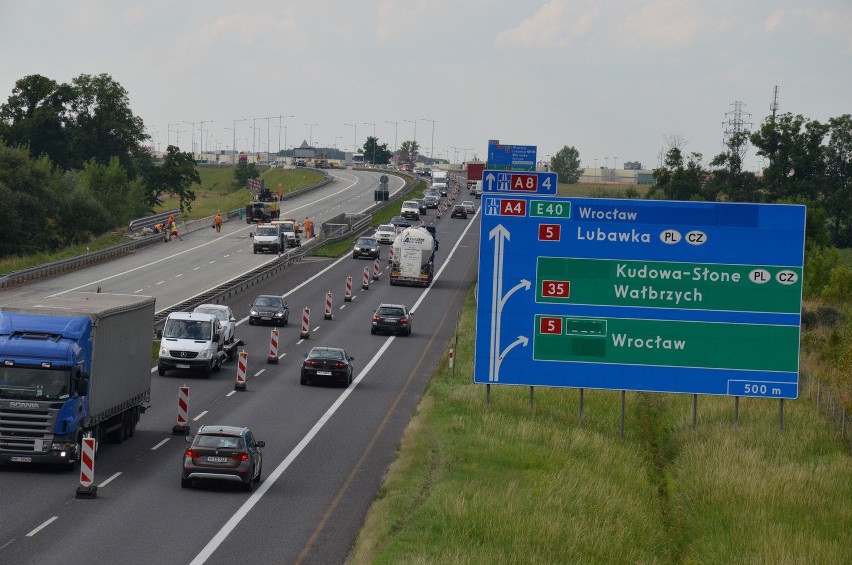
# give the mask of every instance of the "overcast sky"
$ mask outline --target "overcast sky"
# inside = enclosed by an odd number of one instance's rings
[[[267,148],[267,116],[272,150],[302,142],[350,149],[373,133],[390,148],[415,136],[425,156],[433,150],[437,158],[486,157],[487,140],[538,147],[539,160],[567,145],[577,147],[584,167],[635,161],[653,169],[667,137],[679,136],[687,142],[686,150],[704,153],[706,163],[721,150],[726,118],[736,100],[743,103],[744,119],[757,127],[768,115],[774,87],[779,85],[779,110],[823,121],[852,111],[852,2],[848,0],[394,0],[241,2],[197,1],[0,1],[0,101],[5,102],[19,78],[37,73],[63,83],[81,74],[109,74],[128,91],[132,111],[143,119],[160,150],[179,139],[182,150],[191,149],[191,131],[201,138],[197,122],[204,120],[205,147],[231,149],[235,118],[238,150],[251,150],[254,123],[258,129],[257,151]],[[753,170],[760,164],[751,148],[746,165]]]

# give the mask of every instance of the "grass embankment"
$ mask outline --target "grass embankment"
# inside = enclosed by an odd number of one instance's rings
[[[852,458],[807,400],[786,401],[784,431],[778,432],[778,402],[760,399],[740,399],[740,425],[733,425],[733,398],[699,397],[697,431],[692,430],[691,395],[627,393],[625,438],[619,438],[620,394],[614,391],[585,391],[583,423],[578,423],[579,390],[535,389],[535,413],[530,416],[528,387],[492,387],[491,404],[486,404],[485,387],[471,383],[475,305],[471,293],[460,322],[454,375],[445,356],[404,436],[399,452],[371,509],[352,553],[355,563],[844,563],[852,553],[849,525],[852,521]]]
[[[229,167],[204,167],[198,169],[201,180],[201,184],[195,184],[190,188],[197,194],[191,210],[183,215],[183,219],[197,219],[215,215],[218,212],[225,212],[235,210],[245,206],[251,200],[251,193],[245,188],[234,189],[234,168]],[[278,185],[282,185],[283,194],[320,182],[324,175],[319,171],[303,168],[291,169],[265,168],[261,174],[266,187],[276,194]],[[155,211],[173,210],[179,207],[178,197],[169,197],[164,199],[162,204]]]

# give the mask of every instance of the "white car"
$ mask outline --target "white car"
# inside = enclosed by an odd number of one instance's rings
[[[235,328],[236,320],[230,307],[225,305],[217,304],[203,304],[196,307],[193,311],[195,313],[213,314],[220,320],[222,337],[222,344],[227,345],[233,343],[235,334]]]
[[[476,211],[475,205],[473,201],[462,201],[461,204],[466,210],[469,215],[474,214]]]
[[[400,215],[405,219],[419,221],[420,219],[420,207],[418,202],[413,200],[404,201],[401,207]]]
[[[373,237],[380,243],[385,244],[392,244],[396,236],[397,232],[396,228],[390,224],[386,224],[382,225],[379,225]]]

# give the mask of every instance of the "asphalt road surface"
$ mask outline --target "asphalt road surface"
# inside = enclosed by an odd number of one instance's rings
[[[382,248],[382,275],[364,291],[359,284],[364,267],[374,263],[345,256],[339,260],[307,259],[229,302],[240,320],[236,336],[246,341],[248,357],[247,392],[234,392],[235,362],[230,362],[208,380],[192,374],[170,373],[160,378],[153,369],[151,409],[143,415],[134,437],[121,444],[104,446],[96,461],[97,499],[75,499],[78,474],[44,467],[4,465],[0,470],[3,504],[0,513],[0,563],[344,563],[368,508],[374,498],[404,430],[436,364],[446,352],[462,303],[476,276],[479,237],[478,220],[436,219],[432,210],[426,220],[436,224],[441,245],[436,262],[436,278],[429,290],[388,285],[387,246]],[[190,386],[189,415],[193,431],[205,424],[248,425],[265,444],[262,483],[251,495],[228,483],[197,483],[191,490],[178,485],[185,441],[170,432],[176,420],[178,386]],[[299,370],[303,354],[316,344],[342,347],[355,357],[356,380],[348,389],[299,385]],[[282,328],[277,364],[268,364],[270,327],[248,326],[245,316],[255,294],[282,293],[290,305],[290,324]],[[413,333],[409,338],[369,334],[369,317],[378,302],[405,303],[414,309]],[[198,286],[214,286],[206,270],[183,269],[181,278],[193,279],[183,292]],[[309,339],[299,339],[302,309],[307,306],[311,310]],[[324,320],[325,291],[333,291],[333,320]],[[346,275],[353,276],[353,301],[343,302]],[[152,284],[160,306],[162,285]],[[215,273],[227,261],[217,259]],[[220,237],[236,239],[231,231]]]

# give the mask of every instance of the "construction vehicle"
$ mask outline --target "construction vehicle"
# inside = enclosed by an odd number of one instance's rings
[[[245,208],[245,218],[247,224],[256,223],[268,223],[279,218],[280,214],[279,203],[276,196],[268,189],[262,187],[258,192],[256,196]]]

